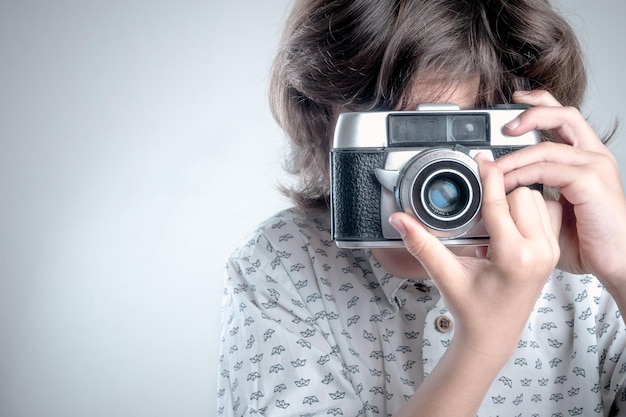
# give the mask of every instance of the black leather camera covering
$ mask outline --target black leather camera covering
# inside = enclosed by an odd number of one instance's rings
[[[497,159],[508,154],[520,149],[522,149],[525,147],[492,147],[491,151],[495,159]],[[531,189],[536,190],[543,193],[543,184],[532,184],[528,186]]]
[[[333,234],[336,240],[352,240],[356,241],[379,240],[383,239],[380,214],[381,194],[380,185],[375,176],[375,168],[383,168],[384,162],[384,152],[380,150],[353,151],[336,151],[331,153],[332,181]]]
[[[497,159],[510,153],[516,150],[522,148],[502,147],[492,147],[490,149],[494,157],[494,159]]]

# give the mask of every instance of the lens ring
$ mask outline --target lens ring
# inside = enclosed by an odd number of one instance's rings
[[[455,238],[463,235],[475,227],[480,220],[480,210],[482,199],[482,190],[476,162],[466,153],[449,148],[431,148],[414,155],[404,166],[400,174],[396,191],[396,200],[399,207],[402,211],[415,215],[425,227],[438,237],[445,238]],[[457,207],[454,215],[439,213],[423,203],[423,186],[438,173],[451,172],[458,178],[459,184],[471,191],[472,195],[466,198],[470,203],[460,211]],[[428,200],[427,195],[424,201]]]

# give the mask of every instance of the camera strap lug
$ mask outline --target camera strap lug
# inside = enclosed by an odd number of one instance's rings
[[[386,189],[392,192],[395,190],[400,173],[400,171],[394,170],[385,170],[378,167],[375,171],[375,175],[381,185]]]

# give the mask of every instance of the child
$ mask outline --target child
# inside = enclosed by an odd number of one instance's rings
[[[222,415],[511,416],[625,415],[626,335],[620,309],[626,304],[626,256],[626,201],[614,158],[577,110],[585,89],[585,75],[579,47],[570,27],[546,0],[494,0],[300,1],[295,1],[274,66],[271,95],[274,114],[292,142],[289,169],[300,181],[289,193],[297,206],[265,221],[233,255],[228,263],[223,317],[218,400]],[[414,110],[419,103],[453,102],[464,108],[479,108],[498,103],[517,103],[532,106],[505,126],[505,133],[515,136],[537,129],[552,139],[492,161],[476,156],[483,188],[482,217],[490,239],[488,247],[448,249],[409,213],[394,213],[388,221],[403,236],[406,248],[339,249],[330,235],[328,160],[336,117],[343,111]],[[560,198],[546,201],[538,192],[522,186],[537,183],[560,190]]]

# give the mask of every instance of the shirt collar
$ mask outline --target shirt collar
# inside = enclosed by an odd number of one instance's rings
[[[398,313],[400,306],[399,300],[397,296],[398,291],[408,285],[415,285],[417,289],[424,292],[428,292],[431,290],[432,284],[429,280],[412,280],[399,277],[387,271],[376,259],[370,250],[368,254],[373,268],[373,272],[385,296],[385,304],[389,309],[390,313],[388,317],[390,318],[394,316]]]

